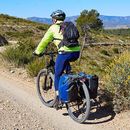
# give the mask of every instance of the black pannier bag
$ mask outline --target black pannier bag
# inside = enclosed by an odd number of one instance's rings
[[[79,86],[82,85],[82,82],[79,81],[81,80],[85,83],[87,88],[88,88],[89,94],[91,99],[95,99],[97,97],[98,83],[98,77],[95,75],[90,75],[83,73],[79,73],[78,75],[68,74],[63,74],[60,78],[58,90],[59,92],[59,97],[61,101],[66,103],[68,102],[75,101],[79,100],[80,97],[84,98],[84,95],[83,88]],[[75,80],[77,80],[80,82],[75,82]]]
[[[84,82],[88,89],[90,96],[91,99],[95,99],[97,96],[98,85],[98,81],[99,79],[97,75],[90,75],[83,73],[79,73],[80,76],[82,76]]]

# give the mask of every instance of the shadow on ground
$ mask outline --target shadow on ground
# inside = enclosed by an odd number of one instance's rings
[[[101,107],[97,109],[96,110],[95,112],[91,112],[89,116],[88,120],[85,120],[87,121],[83,124],[98,124],[108,122],[114,119],[115,115],[116,115],[114,111],[113,111],[109,108],[105,107]]]
[[[114,118],[116,114],[115,113],[111,108],[107,107],[100,107],[96,108],[95,106],[91,108],[91,111],[89,117],[83,124],[98,124],[108,122],[114,119]],[[63,113],[64,116],[68,116],[68,113]]]

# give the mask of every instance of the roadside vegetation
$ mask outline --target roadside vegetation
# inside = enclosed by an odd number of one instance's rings
[[[49,26],[50,25],[44,24],[42,24],[30,21],[25,19],[13,17],[8,15],[2,14],[0,14],[0,34],[5,37],[9,41],[21,41],[21,40],[26,38],[29,39],[27,38],[32,38],[32,37],[36,40],[38,39],[39,40],[43,35],[44,30],[47,30]]]
[[[130,109],[130,51],[124,51],[119,57],[115,57],[113,61],[106,67],[106,73],[104,79],[105,84],[105,88],[111,93],[111,100],[114,107],[114,111],[118,113],[121,111],[128,109]]]
[[[30,40],[25,40],[18,42],[16,46],[15,47],[11,47],[11,46],[6,48],[6,49],[2,54],[3,58],[11,63],[12,63],[17,67],[25,67],[26,65],[27,64],[31,62],[32,60],[32,51],[35,47],[35,45],[33,41],[29,39]]]
[[[82,71],[86,73],[98,75],[100,80],[103,82],[101,88],[104,92],[108,92],[109,102],[114,109],[116,113],[121,111],[130,109],[130,68],[130,51],[129,53],[130,47],[130,38],[129,34],[130,30],[129,29],[109,30],[104,30],[102,21],[99,18],[99,13],[95,10],[87,11],[85,9],[77,20],[77,26],[80,32],[81,37],[80,38],[80,44],[85,47],[82,50],[82,55],[80,61],[75,61],[77,62],[72,63],[74,72],[78,72]],[[46,57],[40,58],[32,56],[32,53],[39,42],[43,36],[46,30],[48,29],[49,25],[41,24],[22,19],[13,17],[6,15],[0,14],[0,23],[1,29],[0,34],[5,37],[8,41],[10,40],[17,41],[17,44],[11,46],[7,46],[5,51],[1,54],[4,60],[8,61],[16,67],[22,67],[26,69],[29,76],[33,77],[36,76],[40,69],[44,68],[48,58]],[[57,49],[50,44],[48,48],[50,50],[55,50]],[[97,41],[99,43],[104,43],[104,45],[96,45]],[[95,45],[90,44],[94,43]]]

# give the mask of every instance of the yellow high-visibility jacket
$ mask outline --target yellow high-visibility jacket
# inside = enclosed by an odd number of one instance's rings
[[[35,51],[36,54],[40,54],[40,53],[44,52],[45,49],[48,44],[53,41],[53,42],[57,47],[58,51],[73,52],[81,51],[80,50],[80,46],[70,47],[63,46],[63,47],[58,48],[59,43],[62,41],[58,40],[55,39],[63,39],[63,35],[62,34],[59,30],[60,30],[60,24],[64,21],[57,21],[55,24],[51,25],[49,29],[47,31],[37,47]]]

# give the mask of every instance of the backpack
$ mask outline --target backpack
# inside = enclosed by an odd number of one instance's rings
[[[78,30],[75,25],[71,22],[64,22],[60,25],[60,29],[59,32],[62,32],[63,36],[63,41],[62,39],[58,46],[59,48],[63,46],[71,47],[78,46],[79,46],[78,40],[79,36],[79,34]]]

